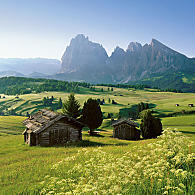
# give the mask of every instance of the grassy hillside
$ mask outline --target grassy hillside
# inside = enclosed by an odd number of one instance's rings
[[[64,179],[66,178],[79,179],[81,173],[87,176],[85,182],[91,182],[88,180],[98,177],[95,182],[101,182],[97,185],[104,187],[105,193],[112,189],[116,192],[114,188],[108,186],[124,186],[124,183],[119,183],[125,180],[129,186],[128,189],[133,190],[136,194],[151,192],[151,185],[147,184],[152,180],[145,177],[145,181],[141,181],[139,189],[127,182],[134,179],[134,183],[140,181],[138,174],[141,174],[141,170],[136,168],[138,166],[146,167],[140,159],[147,159],[149,160],[145,161],[158,170],[161,170],[161,164],[156,165],[156,159],[162,158],[162,152],[160,153],[158,158],[152,154],[150,154],[150,147],[153,147],[157,140],[152,139],[150,140],[130,141],[114,139],[110,137],[113,129],[108,126],[108,120],[105,120],[101,128],[101,137],[90,137],[84,129],[83,134],[83,141],[78,144],[65,147],[30,147],[23,142],[23,135],[13,135],[14,130],[17,134],[21,133],[23,129],[22,121],[25,117],[9,117],[5,116],[1,117],[0,144],[0,194],[36,194],[41,192],[44,193],[51,191],[50,194],[55,194],[63,189],[67,191],[67,184]],[[81,166],[80,163],[84,163],[78,172],[70,173],[71,168]],[[160,187],[160,183],[155,183],[152,189],[155,192]],[[186,181],[181,179],[176,183],[173,184],[176,186]],[[112,164],[114,170],[115,168],[114,163],[119,168],[113,172],[110,166]],[[190,183],[188,186],[189,195],[193,189]],[[101,181],[99,177],[103,175],[102,170],[104,170],[105,174],[104,179]],[[133,161],[129,161],[128,156],[129,154],[133,155]],[[87,162],[92,163],[88,169],[82,169],[87,167]],[[133,169],[131,163],[136,163],[139,162],[139,165],[135,164]],[[94,189],[91,186],[88,190],[93,192]],[[131,171],[136,171],[132,177],[131,175]],[[154,177],[153,181],[156,182],[155,177],[158,178],[157,176],[152,176]],[[105,180],[108,185],[104,186],[104,180]],[[68,186],[73,185],[70,180]],[[172,175],[169,175],[170,178],[175,179]],[[82,188],[80,192],[88,189]],[[148,189],[141,185],[147,185]],[[6,128],[6,132],[1,130]],[[153,159],[149,159],[148,154]],[[132,178],[127,178],[129,174]],[[89,185],[83,183],[82,186]],[[88,174],[87,170],[89,170],[90,177]],[[6,124],[14,123],[8,126]],[[109,175],[114,178],[108,178]],[[98,190],[103,193],[102,189]],[[162,161],[164,166],[165,162]],[[118,183],[115,181],[121,181]],[[101,169],[98,168],[100,165]],[[161,187],[163,188],[164,183]],[[149,171],[151,172],[153,168]],[[120,174],[124,171],[122,175]],[[45,192],[41,190],[46,190]]]
[[[191,93],[185,93],[179,94],[181,93],[163,92],[155,92],[149,89],[143,90],[124,89],[114,88],[114,91],[107,91],[108,88],[99,86],[100,87],[96,87],[96,91],[90,91],[90,89],[81,87],[79,93],[76,94],[76,97],[83,106],[84,101],[90,97],[94,98],[105,99],[106,104],[101,106],[103,112],[117,114],[121,108],[127,108],[134,104],[141,102],[146,102],[154,105],[153,110],[158,112],[159,114],[163,114],[167,115],[176,112],[181,112],[182,110],[189,111],[195,111],[195,107],[189,109],[188,104],[195,104],[195,94]],[[18,99],[13,96],[5,96],[5,99],[0,98],[0,109],[4,111],[7,109],[15,109],[18,114],[26,115],[26,112],[32,113],[44,107],[42,103],[43,97],[50,97],[53,95],[55,99],[53,104],[57,103],[58,99],[61,97],[63,101],[67,99],[69,93],[65,92],[42,92],[44,93],[20,95]],[[108,102],[109,98],[116,101],[118,104],[114,105]],[[180,104],[180,106],[176,108],[175,104]],[[105,89],[101,92],[101,88]],[[3,96],[3,94],[0,95]]]
[[[161,76],[156,75],[150,78],[141,80],[139,81],[131,82],[131,84],[142,84],[147,85],[154,88],[167,89],[172,89],[181,90],[184,92],[195,92],[195,75],[192,73],[193,71],[190,73],[176,73],[170,74],[159,75]]]
[[[21,133],[24,129],[24,125],[23,127],[22,122],[25,118],[26,117],[10,116],[0,116],[0,136],[13,135],[21,135]]]
[[[83,129],[83,142],[63,147],[58,146],[54,147],[30,147],[24,144],[23,137],[21,134],[24,129],[22,122],[25,118],[24,116],[0,116],[0,194],[32,194],[45,193],[56,194],[56,192],[67,191],[74,190],[74,193],[82,192],[88,194],[97,190],[99,194],[116,194],[121,192],[125,195],[125,189],[127,194],[151,194],[164,193],[169,186],[169,194],[174,190],[179,194],[185,192],[190,195],[193,191],[191,171],[191,153],[195,148],[187,145],[191,144],[174,135],[174,139],[162,147],[162,140],[153,139],[147,140],[131,141],[112,139],[112,128],[110,125],[110,119],[104,119],[102,126],[99,129],[101,133],[99,137],[90,137],[87,133],[87,129]],[[94,98],[105,99],[106,104],[101,106],[104,115],[112,112],[116,118],[120,108],[127,108],[134,104],[141,102],[146,102],[153,105],[153,109],[156,115],[160,115],[163,123],[164,127],[176,128],[189,136],[191,140],[195,141],[195,114],[190,114],[178,115],[175,117],[165,117],[173,113],[179,113],[183,110],[188,111],[195,111],[195,108],[189,108],[187,105],[191,103],[195,104],[195,94],[186,93],[182,94],[167,92],[155,92],[150,89],[144,90],[124,89],[114,88],[114,91],[107,91],[107,87],[100,87],[93,92],[83,87],[76,96],[82,106],[86,99],[90,97]],[[69,93],[63,92],[43,92],[45,93],[20,95],[18,99],[13,96],[5,96],[5,99],[0,99],[0,106],[9,109],[15,109],[17,113],[26,114],[26,112],[34,112],[43,107],[42,102],[43,97],[54,96],[56,103],[60,96],[64,101],[68,97]],[[168,167],[166,159],[173,158],[174,156],[167,156],[174,144],[174,148],[181,147],[175,157],[183,163],[179,167],[182,171],[178,172],[178,166],[171,171]],[[115,100],[118,104],[114,105],[108,102],[109,98]],[[165,148],[167,144],[171,144],[168,152]],[[75,172],[70,172],[74,166]],[[104,88],[104,92],[101,92],[100,88]],[[137,188],[135,183],[140,183]],[[177,108],[175,104],[181,104]],[[184,159],[189,159],[187,163]],[[161,191],[157,192],[158,188]],[[161,170],[168,170],[162,172]],[[184,152],[182,147],[185,148]]]

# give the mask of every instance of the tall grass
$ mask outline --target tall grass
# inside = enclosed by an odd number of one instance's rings
[[[179,132],[174,132],[166,129],[161,136],[159,136],[156,142],[141,146],[136,146],[132,148],[127,152],[122,153],[118,155],[104,151],[102,147],[99,147],[90,151],[86,148],[79,150],[77,154],[66,158],[54,164],[51,169],[50,172],[40,184],[40,192],[44,194],[192,194],[193,192],[194,179],[193,172],[193,161],[194,157],[190,150],[191,142]]]

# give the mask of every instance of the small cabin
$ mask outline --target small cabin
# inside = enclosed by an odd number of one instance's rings
[[[192,104],[188,104],[188,107],[194,107],[194,105]]]
[[[176,107],[180,106],[178,105],[180,104],[175,104]]]
[[[114,122],[112,126],[114,127],[113,132],[113,137],[116,138],[128,140],[139,140],[140,138],[140,131],[138,128],[137,130],[138,124],[131,120],[119,120],[121,121]]]
[[[49,110],[44,109],[39,111],[35,114],[23,121],[23,123],[26,127],[25,131],[23,132],[24,138],[24,142],[30,146],[34,146],[38,145],[43,146],[50,146],[60,144],[64,144],[70,141],[73,142],[82,140],[82,129],[84,125],[75,119]]]

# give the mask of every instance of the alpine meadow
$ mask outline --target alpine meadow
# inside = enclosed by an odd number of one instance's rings
[[[195,41],[194,37],[195,31],[195,4],[193,0],[183,1],[171,0],[158,1],[150,0],[146,1],[84,0],[73,1],[63,0],[56,1],[46,0],[16,1],[12,0],[0,1],[0,149],[0,195],[108,195],[192,195],[195,191],[194,163],[195,159]]]

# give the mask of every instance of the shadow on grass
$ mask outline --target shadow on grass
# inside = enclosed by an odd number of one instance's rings
[[[94,135],[96,134],[93,135],[85,134],[86,137],[105,137],[105,136],[98,134]]]
[[[52,147],[57,147],[55,148],[64,147],[90,147],[105,146],[124,146],[129,144],[127,143],[119,143],[113,144],[107,143],[109,144],[98,142],[86,140],[81,140],[83,141],[72,143],[68,143],[64,145],[59,145],[49,146]]]
[[[195,134],[195,132],[191,131],[183,131],[179,130],[179,132],[181,132],[185,134]]]

